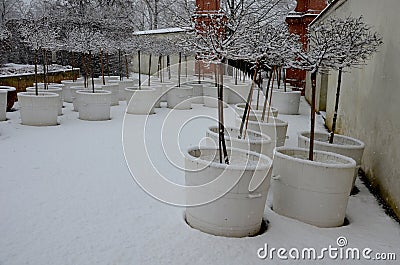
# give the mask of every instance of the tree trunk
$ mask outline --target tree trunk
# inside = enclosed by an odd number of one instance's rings
[[[90,50],[89,53],[89,58],[90,72],[92,84],[92,92],[95,93],[94,77],[93,70],[93,65],[92,54]]]
[[[123,79],[122,70],[121,55],[121,51],[122,50],[118,49],[118,57],[119,67],[119,71],[120,81],[124,80]]]
[[[139,78],[139,89],[141,89],[141,52],[142,51],[138,50],[138,70],[139,74],[138,72]],[[150,79],[150,76],[149,77]]]
[[[287,92],[286,79],[286,70],[287,69],[283,68],[283,76],[284,88],[284,92]]]
[[[168,79],[171,79],[171,75],[170,64],[170,57],[171,56],[167,55],[167,65],[168,75]]]
[[[259,71],[258,87],[257,99],[256,110],[260,109],[259,108],[259,102],[261,90],[261,71]]]
[[[277,81],[278,89],[280,89],[281,77],[281,67],[277,67],[276,69],[277,73]]]
[[[126,74],[126,78],[129,79],[129,65],[128,60],[128,56],[125,52],[125,57],[124,55],[125,59],[125,66]]]
[[[225,164],[229,164],[229,158],[227,153],[226,144],[224,136],[224,130],[225,132],[224,123],[224,108],[223,103],[224,105],[223,98],[223,64],[221,61],[219,64],[219,69],[220,81],[218,84],[218,107],[219,127],[219,145],[220,163],[222,163],[222,156],[223,154]],[[222,146],[222,151],[221,149]]]
[[[332,130],[330,136],[329,143],[332,144],[334,139],[335,129],[336,131],[336,125],[338,113],[339,102],[341,85],[342,77],[342,68],[339,68],[338,79],[336,94],[335,107],[333,121],[332,126]]]
[[[178,67],[178,87],[182,86],[181,85],[181,78],[180,80],[181,74],[181,52],[179,52],[179,56]]]
[[[271,93],[272,95],[273,86],[275,75],[275,69],[273,66],[273,68],[270,75],[268,82],[266,91],[264,104],[263,106],[263,110],[262,114],[261,121],[264,122],[266,109],[268,100],[268,93]],[[273,102],[271,100],[271,96],[270,95],[269,102]],[[270,84],[271,86],[271,92],[270,89]],[[268,121],[268,118],[267,119]]]
[[[240,139],[245,138],[245,134],[247,130],[247,127],[249,115],[250,114],[252,98],[253,96],[254,82],[252,82],[251,86],[246,103],[246,104],[242,118],[241,124],[240,126],[240,130],[238,138]],[[254,73],[255,77],[257,75],[259,64],[257,59]],[[246,124],[246,128],[245,129],[245,124]],[[243,133],[244,128],[245,130]]]
[[[158,72],[161,83],[162,83],[162,57],[161,53],[158,57]]]
[[[47,84],[46,71],[46,58],[45,49],[42,49],[43,66],[43,76],[44,90],[48,89],[47,88]]]
[[[315,122],[315,112],[316,92],[316,81],[317,73],[316,71],[311,73],[312,94],[311,111],[311,124],[310,141],[309,156],[309,160],[313,161],[314,142]]]
[[[105,85],[105,81],[104,70],[103,53],[103,51],[101,48],[100,50],[100,56],[101,70],[103,85]]]
[[[35,49],[35,93],[37,97],[38,95],[38,51],[39,50]]]
[[[74,83],[76,79],[75,77],[74,70],[75,62],[75,58],[74,51],[72,51],[72,64],[71,62],[72,66],[73,80]]]
[[[151,75],[151,71],[152,55],[151,53],[149,56],[149,61],[148,76],[148,86],[150,86],[151,78],[150,79]]]

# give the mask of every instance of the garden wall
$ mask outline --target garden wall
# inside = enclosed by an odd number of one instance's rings
[[[17,92],[22,92],[28,87],[33,86],[35,79],[35,74],[20,74],[22,75],[17,75],[0,77],[0,85],[16,87]],[[54,71],[47,73],[47,82],[55,83],[59,83],[63,80],[72,80],[74,76],[75,78],[80,76],[80,69],[75,69],[73,70],[68,70]],[[38,82],[43,82],[44,76],[43,74],[38,74]]]
[[[365,142],[366,147],[362,163],[362,167],[373,186],[378,189],[381,195],[400,218],[400,158],[400,76],[398,66],[400,62],[400,17],[397,12],[400,8],[400,1],[394,0],[377,1],[373,0],[337,0],[317,21],[321,21],[331,15],[344,17],[351,15],[355,17],[362,15],[367,23],[373,25],[378,32],[383,36],[384,45],[380,48],[380,52],[368,61],[368,65],[355,69],[346,69],[348,73],[344,73],[340,99],[338,127],[337,132],[357,138]],[[327,115],[326,124],[331,129],[334,109],[337,75],[337,71],[330,71],[327,82]]]

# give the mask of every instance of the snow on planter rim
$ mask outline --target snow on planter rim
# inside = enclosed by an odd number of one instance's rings
[[[16,91],[16,88],[11,86],[0,86],[0,89],[2,89],[10,91]]]
[[[361,141],[357,139],[342,135],[336,134],[335,133],[334,141],[338,138],[342,138],[349,142],[351,142],[356,143],[353,145],[345,143],[343,144],[334,143],[330,144],[329,142],[329,138],[327,142],[315,139],[316,142],[321,145],[326,146],[334,147],[342,149],[363,149],[366,145]],[[300,131],[302,132],[298,132],[298,137],[309,142],[310,137],[305,136],[305,135],[309,134],[307,135],[309,136],[310,132],[306,131]],[[329,137],[331,135],[330,134],[325,132],[315,132],[315,135],[319,134],[323,134]]]
[[[225,139],[229,140],[230,141],[236,141],[238,142],[243,141],[248,142],[251,144],[271,143],[272,143],[272,139],[268,135],[252,130],[247,130],[247,137],[249,138],[243,139],[239,139],[234,137],[230,137],[230,139],[225,133]],[[218,135],[219,134],[215,132],[211,129],[215,129],[214,128],[218,130],[218,126],[212,126],[208,128],[207,132],[214,135]],[[234,131],[239,131],[239,129],[238,128],[230,127],[225,127],[225,131],[229,130]],[[249,133],[253,134],[253,136],[257,134],[256,138],[252,137],[254,138],[249,137]]]
[[[190,147],[184,154],[185,158],[193,162],[203,165],[207,167],[213,166],[212,167],[221,169],[238,170],[267,170],[267,171],[271,168],[272,164],[272,159],[262,154],[252,151],[244,150],[236,148],[227,148],[227,152],[231,151],[228,156],[232,153],[232,151],[250,156],[259,157],[260,159],[253,164],[249,165],[235,165],[216,162],[203,159],[201,157],[197,157],[190,155],[190,152],[200,150],[212,150],[218,152],[218,148],[214,147]],[[246,161],[250,160],[247,157]],[[266,163],[262,161],[268,161]]]
[[[254,104],[252,104],[251,107],[250,112],[252,113],[254,112],[256,114],[262,114],[263,110],[261,109],[259,109],[253,108],[257,106]],[[235,107],[237,110],[244,111],[246,104],[247,103],[239,103],[235,105]],[[276,108],[271,106],[271,112],[278,111],[280,111]],[[259,108],[262,108],[261,104],[260,103]],[[267,109],[265,113],[267,114],[268,110]]]
[[[39,91],[37,96],[36,94],[35,92],[20,92],[19,91],[18,96],[29,97],[38,97],[38,96],[43,97],[59,97],[59,94],[52,92],[43,91]]]
[[[314,161],[308,160],[308,154],[309,150],[307,149],[295,147],[288,147],[282,146],[280,147],[275,147],[274,152],[274,157],[283,158],[290,160],[295,161],[299,163],[311,165],[317,167],[340,168],[351,168],[356,166],[356,163],[354,159],[338,154],[330,152],[322,151],[318,150],[314,150],[313,154],[320,154],[334,157],[338,158],[342,160],[342,162],[338,161],[336,163],[332,163],[333,160],[329,160],[331,163],[318,161]],[[304,152],[306,154],[305,158],[301,158],[282,153],[281,151],[286,151]]]
[[[93,91],[89,89],[89,90],[87,89],[85,90],[80,90],[76,91],[76,93],[81,94],[85,94],[85,95],[89,94],[99,94],[104,95],[111,94],[111,92],[106,90],[95,90],[94,93],[93,92]]]

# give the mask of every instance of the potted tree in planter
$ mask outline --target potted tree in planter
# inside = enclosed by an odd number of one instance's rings
[[[308,35],[309,45],[308,52],[298,52],[297,56],[299,60],[293,62],[294,66],[311,72],[312,95],[311,108],[311,124],[309,149],[281,147],[275,149],[273,176],[272,175],[273,208],[276,213],[320,227],[332,227],[341,226],[344,222],[348,199],[351,191],[356,162],[351,158],[333,153],[314,150],[316,79],[318,71],[322,68],[331,68],[344,48],[341,43],[337,41],[337,37],[334,33],[336,25],[325,21],[313,26]]]
[[[377,51],[382,42],[382,38],[375,32],[371,32],[371,26],[364,23],[363,16],[356,18],[350,16],[345,18],[333,17],[328,19],[327,23],[334,25],[333,29],[334,33],[337,37],[336,41],[341,43],[342,48],[334,63],[331,68],[338,70],[338,78],[336,94],[334,114],[331,133],[319,132],[315,133],[315,149],[338,153],[353,158],[356,162],[358,167],[360,166],[364,148],[364,143],[357,139],[351,137],[339,135],[335,137],[336,123],[338,115],[339,102],[343,69],[348,67],[352,67],[361,65]],[[306,132],[299,132],[299,147],[309,147],[309,134]],[[357,169],[355,173],[357,174]]]
[[[273,76],[277,66],[282,64],[282,62],[294,52],[299,46],[296,39],[285,31],[285,27],[279,26],[272,27],[266,24],[262,29],[263,34],[259,35],[253,34],[255,37],[252,38],[253,45],[249,47],[247,53],[251,54],[253,61],[257,61],[253,76],[254,81],[258,75],[258,71],[261,65],[272,70],[268,83],[263,106],[262,112],[259,105],[259,93],[257,96],[257,100],[256,104],[252,105],[253,89],[250,89],[246,104],[237,104],[235,109],[244,111],[236,120],[236,124],[240,126],[240,137],[245,137],[247,128],[269,135],[277,146],[281,146],[285,145],[288,122],[275,118],[270,120],[270,116],[278,116],[278,109],[271,107],[272,97],[272,88],[268,102],[267,98],[270,84],[272,79],[272,86],[273,88]]]
[[[226,17],[222,11],[212,14],[195,14],[194,18],[196,35],[191,44],[199,54],[198,58],[211,63],[215,66],[216,75],[218,106],[218,140],[217,147],[201,147],[191,148],[186,155],[186,166],[185,181],[188,186],[201,185],[209,181],[219,180],[228,177],[237,180],[232,188],[227,190],[227,193],[218,199],[211,202],[206,201],[193,207],[187,207],[186,212],[186,220],[193,227],[202,231],[216,235],[239,237],[254,235],[260,230],[269,183],[271,161],[267,156],[239,149],[226,148],[224,117],[224,83],[224,63],[228,58],[237,55],[249,38],[248,27],[248,21],[244,22],[250,15],[247,9],[242,9],[243,18],[236,20],[232,17]],[[197,194],[188,192],[187,197],[188,202],[196,200]],[[247,164],[249,160],[255,161],[254,167]],[[228,22],[232,26],[231,30],[227,30]],[[241,160],[246,162],[242,164]]]
[[[59,113],[61,98],[59,94],[47,91],[38,88],[38,53],[42,48],[54,45],[56,41],[57,33],[50,25],[46,18],[42,17],[37,19],[33,19],[29,21],[24,21],[24,24],[20,28],[20,32],[23,39],[34,50],[35,56],[35,88],[31,91],[18,93],[18,99],[20,106],[21,120],[24,125],[42,126],[57,125],[57,117]],[[59,93],[59,91],[54,91]]]
[[[90,70],[91,82],[90,89],[77,90],[76,92],[79,115],[80,119],[92,121],[109,120],[110,118],[111,96],[111,92],[106,90],[96,89],[94,81],[93,70],[93,64],[92,53],[99,50],[99,43],[101,40],[101,35],[97,30],[90,25],[90,20],[88,24],[75,28],[77,39],[77,44],[83,52],[87,54],[89,68]]]

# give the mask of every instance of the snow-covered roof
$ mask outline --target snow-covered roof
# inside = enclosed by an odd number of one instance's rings
[[[315,23],[320,19],[326,15],[330,15],[328,14],[332,12],[331,11],[337,8],[347,1],[348,0],[334,0],[328,5],[327,5],[325,9],[321,11],[321,13],[308,25],[311,26]]]
[[[138,31],[134,32],[134,35],[143,35],[160,34],[176,33],[185,32],[191,30],[191,28],[185,27],[175,27],[173,28],[156,29],[152,30]]]

